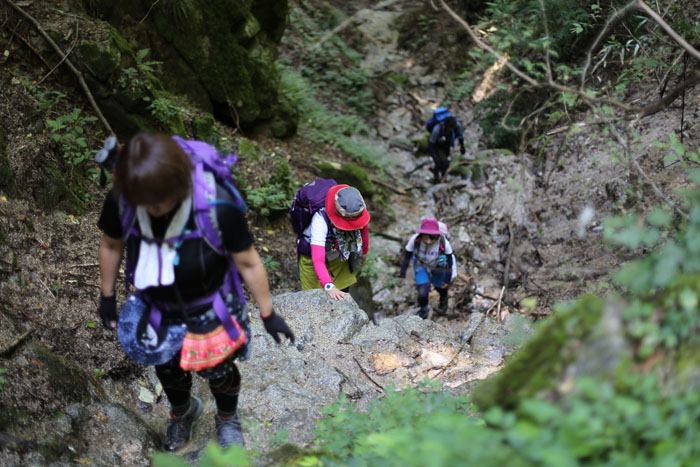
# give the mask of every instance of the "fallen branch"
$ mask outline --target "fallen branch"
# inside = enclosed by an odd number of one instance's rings
[[[452,365],[466,345],[468,340],[465,340],[450,361],[445,365],[442,368],[437,374],[433,376],[433,379],[437,379],[446,369]]]
[[[384,182],[375,178],[371,177],[370,176],[370,180],[374,183],[378,184],[393,191],[398,194],[405,196],[409,195],[408,194],[408,193],[386,182]]]
[[[501,309],[502,299],[506,286],[504,285],[501,290],[498,301],[498,305],[496,317],[497,321],[500,324],[502,322],[501,315]]]
[[[431,163],[431,161],[426,161],[418,165],[413,169],[411,171],[407,172],[407,176],[408,175],[414,174],[413,173]]]
[[[85,264],[79,264],[69,266],[72,268],[94,267],[98,267],[99,265],[99,263],[87,263]]]
[[[508,249],[506,255],[506,261],[504,269],[503,278],[503,287],[504,289],[508,287],[509,277],[508,279],[512,253],[513,249],[513,246],[515,242],[513,232],[512,224],[509,219],[508,224],[509,240]]]
[[[74,41],[70,48],[66,53],[65,57],[60,60],[55,66],[51,68],[49,72],[37,82],[35,86],[38,86],[50,76],[67,58],[71,53],[77,44],[78,40],[78,25],[76,21],[76,32]]]
[[[372,235],[376,235],[396,242],[403,243],[403,239],[392,235],[391,234],[387,234],[383,232],[371,231]]]
[[[110,135],[116,135],[103,115],[84,79],[82,74],[67,57],[67,56],[45,31],[38,21],[18,6],[11,0],[4,0],[17,12],[33,24],[42,37],[49,43],[54,50],[61,58],[71,71],[77,78],[88,99],[99,119]]]
[[[19,336],[16,339],[3,349],[0,350],[0,355],[5,355],[9,353],[26,338],[32,333],[34,332],[34,329],[30,329]]]
[[[378,383],[372,378],[369,375],[364,369],[360,363],[356,358],[357,357],[353,357],[353,359],[356,363],[360,369],[361,371],[367,378],[370,381],[376,386],[384,393],[386,392],[383,386],[382,386]]]

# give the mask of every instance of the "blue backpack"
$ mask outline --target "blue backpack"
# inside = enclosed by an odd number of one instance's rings
[[[198,304],[212,302],[214,310],[232,339],[236,340],[239,334],[232,321],[224,299],[234,291],[241,305],[246,304],[240,275],[230,254],[226,252],[217,219],[216,206],[223,203],[231,205],[244,212],[248,210],[239,192],[235,187],[231,167],[238,161],[235,154],[223,155],[213,146],[205,142],[193,140],[185,140],[177,136],[172,137],[191,159],[193,166],[193,210],[197,230],[185,232],[177,238],[177,247],[185,239],[201,238],[214,250],[219,254],[226,257],[228,262],[228,270],[225,276],[222,289],[205,298],[198,300]],[[141,236],[136,224],[136,206],[128,204],[120,197],[120,209],[122,230],[125,242],[129,235]],[[234,202],[216,200],[216,185],[224,187]],[[125,271],[127,282],[133,286],[135,266],[127,259]],[[155,304],[151,304],[151,322],[160,320],[160,311]],[[180,258],[176,257],[175,265]]]
[[[440,107],[434,110],[433,115],[426,124],[426,130],[431,133],[436,124],[440,122],[446,118],[451,116],[449,109],[445,107]]]
[[[311,256],[310,244],[303,234],[304,231],[309,225],[314,214],[320,210],[328,222],[325,212],[325,204],[326,196],[331,187],[337,185],[336,180],[320,178],[306,184],[296,192],[289,214],[290,222],[297,237],[297,253]]]

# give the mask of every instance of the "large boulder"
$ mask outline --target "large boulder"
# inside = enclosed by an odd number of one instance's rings
[[[277,46],[285,29],[288,9],[287,0],[277,0],[233,2],[229,0],[170,2],[154,2],[143,0],[132,0],[124,2],[84,1],[84,12],[105,21],[103,32],[87,37],[77,48],[81,63],[85,64],[87,81],[109,120],[114,120],[117,133],[128,134],[153,125],[154,118],[169,130],[177,130],[177,122],[170,122],[177,113],[174,96],[186,96],[187,100],[199,108],[233,125],[248,129],[265,124],[274,136],[283,137],[296,132],[297,110],[278,93],[279,75],[274,62],[277,56]]]

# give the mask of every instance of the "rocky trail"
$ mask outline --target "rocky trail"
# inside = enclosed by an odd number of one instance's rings
[[[243,383],[239,408],[248,447],[266,454],[281,444],[277,433],[284,429],[290,442],[307,445],[322,406],[332,403],[341,393],[362,408],[391,389],[414,385],[429,376],[454,393],[468,393],[474,383],[497,371],[533,330],[533,320],[551,313],[553,303],[606,287],[610,273],[625,257],[607,248],[602,241],[601,220],[630,203],[627,168],[610,157],[609,151],[590,126],[570,137],[556,134],[539,156],[484,148],[477,119],[468,100],[452,108],[464,127],[467,151],[445,183],[433,184],[427,165],[431,158],[415,144],[425,135],[423,125],[446,91],[441,67],[423,67],[397,45],[399,31],[387,25],[397,24],[411,2],[384,2],[381,9],[354,11],[352,25],[368,44],[362,67],[375,76],[391,71],[403,75],[405,84],[382,103],[370,142],[390,154],[391,189],[387,188],[394,222],[371,225],[375,273],[353,299],[333,304],[322,291],[295,292],[293,239],[284,219],[271,225],[253,224],[256,241],[280,266],[270,272],[275,308],[288,322],[298,337],[295,345],[276,346],[257,319],[253,319],[253,358],[241,364]],[[139,368],[124,355],[114,334],[102,329],[96,319],[98,230],[95,224],[100,202],[96,197],[91,211],[82,216],[48,213],[25,201],[1,197],[0,202],[0,368],[6,369],[1,397],[0,464],[5,465],[150,465],[150,456],[159,449],[169,408],[152,368]],[[450,293],[450,311],[426,321],[416,317],[415,290],[410,271],[404,286],[397,281],[398,261],[405,243],[422,218],[435,216],[448,223],[460,274]],[[681,167],[658,168],[664,151],[651,145],[679,126],[680,113],[673,108],[640,122],[643,148],[638,160],[655,182],[670,194],[682,184]],[[3,96],[0,113],[25,126],[8,137],[15,151],[39,151],[48,145],[30,144],[46,137],[32,135],[28,100],[13,76],[0,68]],[[195,464],[199,452],[214,436],[214,403],[202,379],[195,378],[195,393],[204,399],[205,413],[189,445],[179,455]],[[296,156],[309,149],[297,140],[259,142]],[[299,177],[315,175],[301,156],[289,161]],[[689,93],[686,105],[697,112],[700,106],[697,93]],[[648,192],[637,206],[655,204],[654,195]],[[583,220],[580,215],[587,207],[592,214]],[[698,139],[694,126],[688,137]],[[430,296],[434,309],[438,296]],[[266,464],[264,455],[255,462]]]

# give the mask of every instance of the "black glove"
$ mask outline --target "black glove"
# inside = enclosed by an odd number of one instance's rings
[[[273,309],[271,314],[266,317],[262,317],[263,322],[265,329],[279,345],[281,342],[278,332],[290,339],[293,344],[295,340],[294,335],[282,317],[276,314]]]
[[[106,297],[100,293],[99,313],[104,327],[109,330],[114,330],[110,323],[112,321],[117,321],[116,298],[116,294],[110,297]]]

